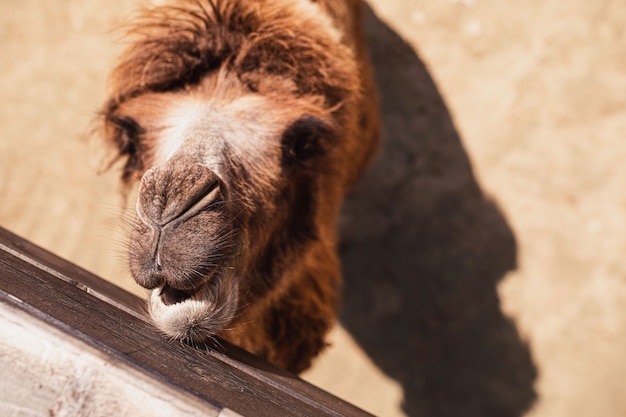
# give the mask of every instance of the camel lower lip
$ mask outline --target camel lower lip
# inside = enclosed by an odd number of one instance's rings
[[[166,305],[171,305],[183,302],[189,299],[199,291],[203,287],[201,286],[187,290],[181,290],[170,286],[166,283],[163,287],[160,292],[160,297],[162,301]]]

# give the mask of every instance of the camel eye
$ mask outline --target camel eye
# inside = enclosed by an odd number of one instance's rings
[[[313,160],[317,159],[325,154],[330,140],[331,130],[327,124],[322,120],[313,116],[305,115],[290,125],[282,135],[283,160],[286,165],[292,166],[307,165]]]
[[[131,155],[136,153],[140,137],[144,132],[140,125],[132,117],[122,117],[112,114],[106,115],[106,120],[113,132],[112,132],[111,137],[117,146],[120,154],[126,154]]]
[[[132,117],[122,117],[112,114],[106,114],[105,119],[106,123],[105,132],[107,139],[117,150],[117,156],[112,159],[111,164],[123,157],[127,157],[122,173],[122,181],[127,184],[139,173],[144,169],[143,153],[141,138],[145,133],[144,129]]]

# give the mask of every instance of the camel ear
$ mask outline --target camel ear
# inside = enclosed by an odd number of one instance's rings
[[[129,117],[119,116],[112,112],[104,112],[104,134],[105,140],[113,149],[115,154],[108,165],[109,169],[114,164],[121,159],[126,159],[122,171],[121,178],[124,184],[128,185],[137,178],[139,174],[143,169],[143,161],[141,155],[141,137],[144,133],[143,130],[135,120]]]
[[[330,149],[334,140],[334,132],[330,124],[320,118],[309,115],[304,115],[291,124],[283,133],[281,141],[283,157],[283,164],[288,167],[299,168],[297,167],[309,168],[326,155]]]

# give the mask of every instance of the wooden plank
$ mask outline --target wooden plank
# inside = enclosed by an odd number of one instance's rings
[[[200,350],[178,343],[168,341],[153,328],[142,312],[142,302],[136,297],[0,228],[0,302],[19,308],[45,323],[96,349],[108,358],[143,373],[147,377],[189,394],[206,403],[209,408],[223,407],[245,416],[365,416],[369,414],[283,371],[271,366],[242,350],[223,342],[219,351],[208,348]]]
[[[41,320],[10,304],[0,302],[0,367],[1,371],[0,386],[0,415],[4,417],[31,416],[45,417],[56,416],[143,417],[195,416],[218,417],[222,410],[217,406],[207,403],[184,391],[171,386],[129,366],[74,338],[69,338],[61,331],[49,325],[42,325]]]

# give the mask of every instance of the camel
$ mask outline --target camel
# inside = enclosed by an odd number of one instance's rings
[[[197,345],[221,337],[287,370],[298,373],[308,368],[316,355],[326,346],[325,336],[336,320],[341,288],[341,270],[337,252],[337,221],[344,196],[375,153],[379,137],[375,93],[360,26],[360,0],[182,0],[142,11],[128,27],[129,42],[109,77],[110,94],[102,111],[104,137],[120,162],[122,183],[127,186],[138,183],[136,214],[129,242],[129,264],[133,278],[149,291],[147,305],[154,325],[169,337]]]

